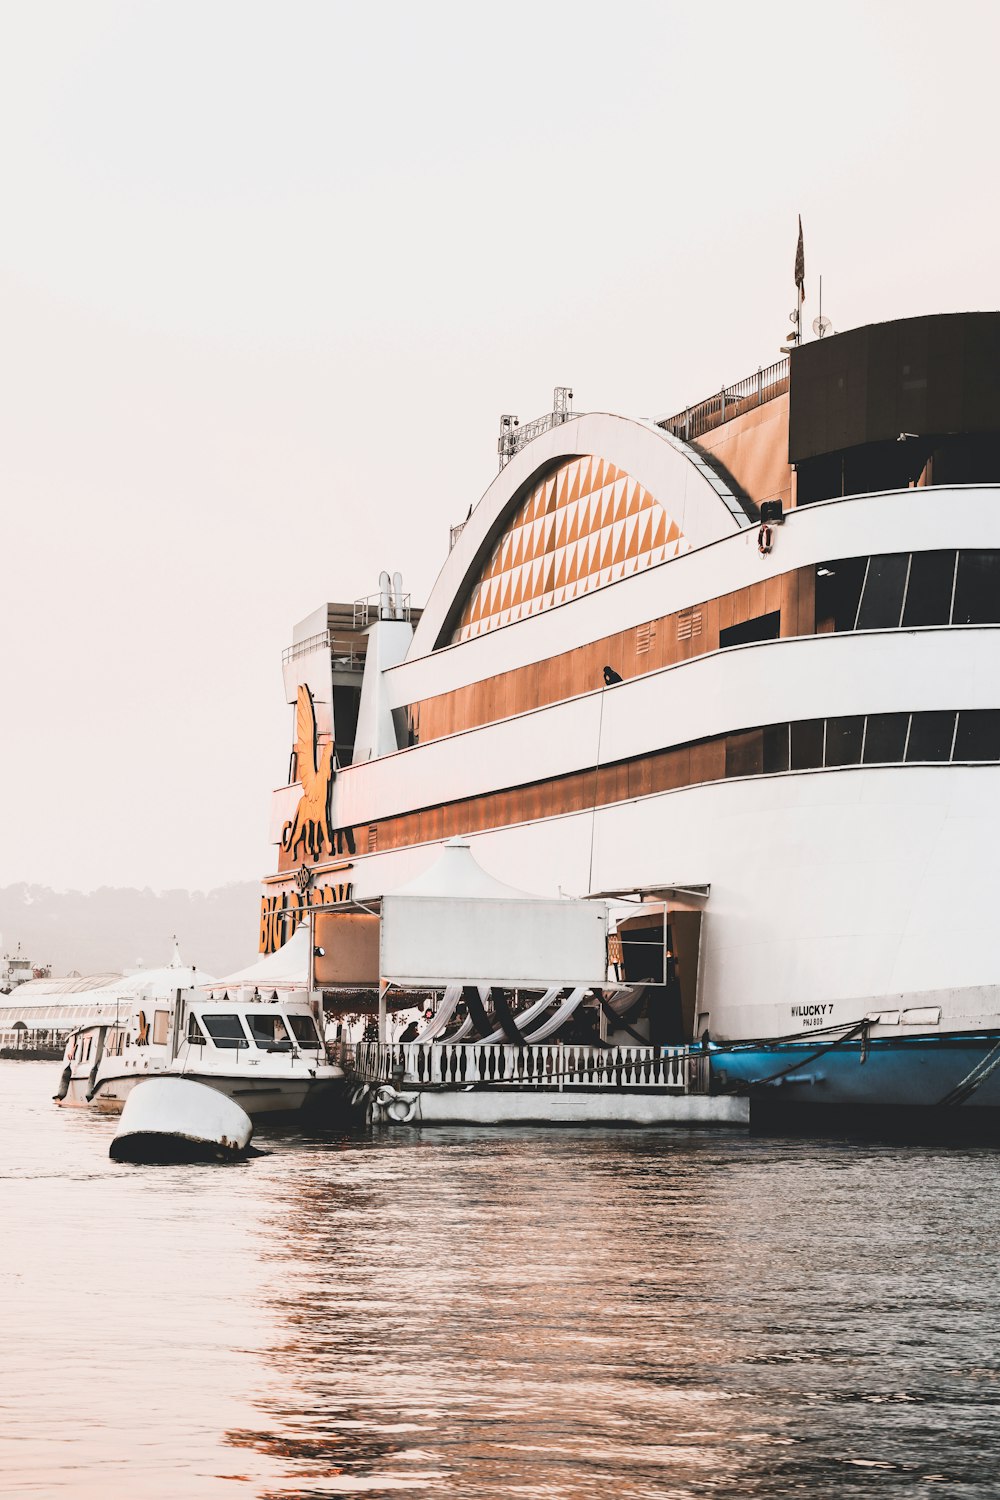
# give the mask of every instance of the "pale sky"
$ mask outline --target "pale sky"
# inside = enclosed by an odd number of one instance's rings
[[[498,415],[547,412],[555,384],[572,385],[578,407],[650,416],[683,406],[775,359],[788,328],[797,213],[804,217],[809,321],[819,272],[835,329],[901,316],[999,306],[996,159],[998,3],[727,3],[343,4],[330,0],[0,0],[0,622],[0,882],[206,888],[272,868],[266,837],[269,790],[283,780],[291,742],[279,662],[295,621],[325,601],[371,593],[384,566],[422,603],[446,554],[448,531],[495,476]]]

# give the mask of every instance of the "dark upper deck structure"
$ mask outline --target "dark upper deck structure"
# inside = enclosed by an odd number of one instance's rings
[[[800,505],[837,496],[926,485],[1000,483],[1000,311],[930,315],[870,325],[804,344],[784,360],[657,424],[696,446],[750,503],[773,498]]]
[[[1000,482],[1000,312],[933,315],[870,325],[802,346],[791,354],[788,450],[798,476],[798,504],[826,497],[913,485]]]

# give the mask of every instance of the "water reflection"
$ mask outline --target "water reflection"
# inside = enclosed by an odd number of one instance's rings
[[[132,1168],[106,1160],[110,1121],[52,1111],[46,1064],[0,1064],[0,1198],[4,1212],[4,1388],[0,1406],[0,1494],[78,1500],[125,1493],[133,1500],[423,1495],[489,1500],[495,1497],[819,1496],[991,1495],[1000,1376],[995,1321],[1000,1152],[624,1132],[447,1132],[311,1139],[261,1132],[267,1154],[238,1167]]]
[[[989,1312],[993,1281],[988,1252],[998,1209],[977,1210],[975,1232],[955,1245],[954,1217],[972,1176],[995,1187],[999,1159],[991,1152],[938,1153],[831,1144],[734,1142],[714,1136],[467,1131],[341,1144],[268,1226],[271,1255],[296,1266],[301,1285],[276,1291],[269,1303],[287,1333],[268,1356],[281,1393],[260,1400],[264,1428],[229,1435],[285,1462],[286,1476],[268,1496],[425,1492],[453,1496],[575,1496],[869,1494],[876,1474],[898,1494],[938,1481],[955,1493],[989,1493],[989,1462],[970,1455],[993,1434],[996,1397],[967,1371],[996,1371]]]

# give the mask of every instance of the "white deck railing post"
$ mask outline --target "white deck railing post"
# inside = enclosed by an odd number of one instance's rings
[[[708,1079],[704,1056],[686,1047],[620,1046],[599,1048],[578,1043],[498,1044],[457,1043],[444,1041],[401,1043],[363,1041],[356,1046],[355,1066],[358,1077],[367,1082],[389,1082],[397,1070],[402,1070],[404,1087],[487,1085],[502,1088],[548,1087],[586,1089],[625,1087],[659,1088],[690,1093],[706,1092]]]

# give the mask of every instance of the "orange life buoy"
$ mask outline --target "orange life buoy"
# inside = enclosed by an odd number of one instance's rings
[[[758,539],[758,549],[761,555],[766,556],[771,552],[773,544],[773,529],[768,523],[762,523],[760,527]]]

